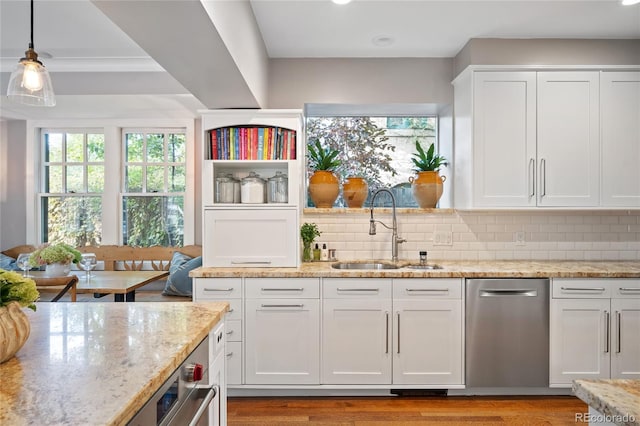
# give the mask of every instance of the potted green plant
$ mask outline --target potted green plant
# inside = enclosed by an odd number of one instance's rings
[[[412,161],[415,167],[414,170],[417,174],[417,178],[411,177],[408,179],[411,184],[414,197],[421,208],[435,208],[443,192],[443,182],[446,180],[446,176],[439,176],[440,167],[447,167],[448,163],[445,157],[436,154],[433,142],[426,151],[422,148],[418,140],[416,140],[416,152],[413,153]]]
[[[321,236],[321,231],[319,231],[315,223],[305,223],[301,226],[300,233],[303,244],[303,261],[308,262],[312,260],[311,247],[312,244],[315,240],[315,238]]]
[[[30,334],[30,326],[28,318],[21,309],[27,307],[35,311],[36,307],[35,302],[39,296],[35,283],[32,279],[24,277],[20,274],[16,272],[0,269],[0,343],[0,363],[12,358],[19,349],[23,346]]]
[[[337,157],[340,151],[328,147],[324,148],[318,139],[314,143],[308,145],[308,152],[309,168],[315,171],[309,180],[309,194],[315,206],[319,208],[331,208],[339,194],[339,180],[334,171],[341,163]]]
[[[70,270],[70,264],[80,262],[82,253],[69,245],[62,243],[46,244],[36,249],[29,257],[29,262],[32,267],[37,267],[46,266],[45,275],[50,277],[55,276],[63,276],[68,274]]]

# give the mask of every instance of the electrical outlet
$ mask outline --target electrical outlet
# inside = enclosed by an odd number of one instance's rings
[[[434,245],[439,246],[451,246],[452,244],[452,232],[442,231],[438,232],[435,232],[434,237]]]
[[[514,237],[515,245],[518,246],[522,246],[526,245],[526,239],[525,232],[523,231],[516,231],[518,232],[514,232]]]

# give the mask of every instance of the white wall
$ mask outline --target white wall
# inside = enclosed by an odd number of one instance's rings
[[[25,166],[27,158],[26,149],[26,121],[12,121],[0,120],[0,251],[17,245],[26,244],[26,203],[27,197],[25,179]]]

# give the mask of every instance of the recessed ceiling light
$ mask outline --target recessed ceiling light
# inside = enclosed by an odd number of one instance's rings
[[[332,2],[336,4],[341,5],[347,4],[351,2],[351,0],[332,0]]]
[[[385,35],[380,35],[378,36],[377,36],[372,39],[372,43],[377,46],[384,47],[390,46],[394,44],[395,40],[393,37]]]
[[[640,0],[622,0],[622,5],[634,5],[638,3],[640,3]]]

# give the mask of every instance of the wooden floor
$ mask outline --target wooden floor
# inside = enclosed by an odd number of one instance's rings
[[[589,409],[580,399],[571,396],[533,397],[468,397],[464,396],[404,397],[334,397],[314,398],[310,397],[298,398],[228,398],[228,425],[262,425],[266,426],[321,425],[388,425],[392,426],[411,425],[456,425],[469,423],[476,425],[576,425],[576,415],[586,413]]]

